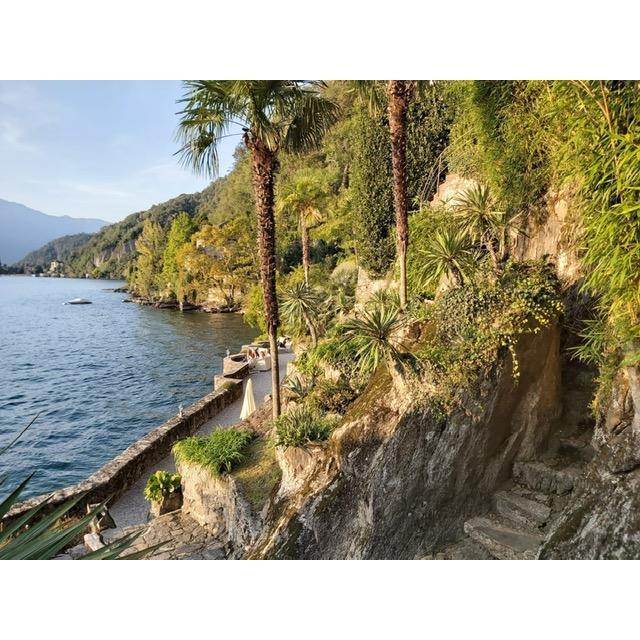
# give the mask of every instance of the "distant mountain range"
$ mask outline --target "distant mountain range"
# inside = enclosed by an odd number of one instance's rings
[[[0,262],[11,265],[23,258],[30,252],[40,248],[51,240],[72,234],[85,233],[92,234],[110,223],[97,219],[74,218],[67,216],[51,216],[20,204],[0,199]]]

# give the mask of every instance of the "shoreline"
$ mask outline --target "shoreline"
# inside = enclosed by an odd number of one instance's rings
[[[3,526],[20,516],[30,509],[48,500],[48,505],[42,510],[45,515],[70,499],[79,498],[78,502],[66,516],[83,515],[89,505],[99,503],[107,499],[112,505],[134,484],[141,478],[146,470],[169,454],[174,443],[197,432],[201,427],[242,397],[244,378],[249,376],[249,368],[246,363],[216,377],[215,389],[185,408],[183,416],[174,416],[141,437],[111,459],[88,477],[75,484],[27,499],[14,505],[1,521]]]

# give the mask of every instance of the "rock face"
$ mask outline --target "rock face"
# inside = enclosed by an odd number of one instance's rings
[[[607,413],[598,422],[593,442],[598,451],[577,486],[577,490],[540,550],[539,557],[543,559],[636,559],[640,557],[640,401],[638,394],[640,387],[637,368],[627,368],[619,372],[614,383]]]
[[[525,231],[516,233],[511,237],[513,258],[521,261],[538,259],[548,256],[555,262],[557,276],[564,284],[576,282],[581,274],[581,263],[579,255],[580,218],[572,208],[573,192],[568,188],[560,192],[552,190],[546,194],[545,202],[538,216],[528,216],[529,224]],[[431,203],[432,206],[454,207],[464,191],[477,185],[475,181],[450,172],[439,188]]]
[[[558,278],[565,283],[574,283],[581,275],[581,262],[579,256],[579,241],[581,230],[581,223],[579,218],[571,208],[572,194],[569,189],[562,192],[548,192],[546,198],[546,204],[541,220],[532,220],[526,232],[518,234],[514,239],[514,257],[519,260],[531,260],[550,256],[555,263]]]
[[[182,513],[190,517],[210,532],[216,539],[230,542],[237,550],[243,550],[257,538],[260,528],[260,521],[252,512],[250,506],[239,490],[236,482],[231,475],[215,476],[208,470],[197,465],[178,464],[178,472],[182,475],[183,501]]]
[[[392,384],[390,376],[378,373],[366,393],[355,402],[345,418],[345,423],[333,434],[326,447],[314,453],[312,462],[304,464],[304,478],[299,489],[275,499],[266,516],[266,528],[248,555],[257,558],[415,558],[459,537],[464,520],[487,511],[493,494],[510,474],[514,460],[532,458],[544,448],[559,411],[560,370],[558,328],[551,329],[523,338],[518,346],[521,378],[514,387],[510,359],[504,356],[459,410],[446,416],[422,399],[409,397]]]

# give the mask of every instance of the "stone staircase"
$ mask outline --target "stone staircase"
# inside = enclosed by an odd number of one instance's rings
[[[578,436],[558,438],[546,456],[539,461],[515,462],[511,480],[493,495],[493,510],[484,515],[471,518],[464,523],[465,538],[433,555],[432,559],[505,559],[510,560],[535,559],[538,549],[551,525],[567,503],[570,494],[585,465],[594,454],[589,442],[591,431],[585,431]]]
[[[595,454],[591,446],[594,423],[589,407],[594,391],[594,371],[582,365],[566,361],[563,367],[563,376],[561,428],[552,437],[547,452],[537,460],[515,462],[510,480],[494,494],[490,513],[472,518],[464,523],[464,538],[429,556],[428,559],[535,559],[539,548],[555,520],[568,502],[572,491],[585,466]]]

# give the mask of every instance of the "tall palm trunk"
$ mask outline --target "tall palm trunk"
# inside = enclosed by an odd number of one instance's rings
[[[304,319],[310,334],[311,339],[313,347],[316,347],[318,342],[317,337],[317,331],[315,326],[308,314],[309,313],[303,312]]]
[[[300,220],[302,248],[302,258],[304,274],[304,281],[306,286],[309,286],[310,253],[310,234],[309,229],[304,218],[304,214],[301,214]]]
[[[269,338],[271,358],[273,418],[277,418],[280,414],[279,363],[278,359],[277,332],[279,324],[279,318],[276,288],[275,220],[274,215],[274,181],[278,166],[278,161],[275,153],[267,148],[262,142],[245,135],[245,142],[252,154],[253,182],[256,205],[260,271],[263,294],[266,325]]]
[[[411,81],[389,80],[387,87],[389,124],[391,140],[394,202],[396,221],[397,243],[397,251],[400,268],[400,283],[399,292],[401,308],[405,309],[407,301],[407,288],[406,257],[408,245],[408,210],[406,149],[407,145],[407,112],[413,88]]]

